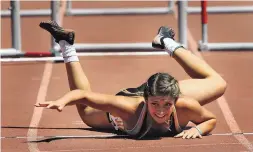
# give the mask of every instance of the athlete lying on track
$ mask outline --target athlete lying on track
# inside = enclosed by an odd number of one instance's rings
[[[174,31],[170,28],[162,26],[159,30],[157,35],[152,42],[153,47],[163,49],[171,55],[184,69],[193,79],[178,81],[172,76],[166,73],[158,73],[154,74],[143,84],[136,88],[130,88],[122,90],[115,95],[100,94],[92,91],[88,80],[84,73],[73,45],[75,35],[74,31],[64,29],[58,25],[55,21],[40,22],[40,27],[51,33],[51,34],[60,45],[67,71],[69,84],[71,91],[66,94],[61,98],[54,101],[47,101],[34,105],[38,107],[44,107],[57,110],[62,111],[65,106],[72,105],[76,105],[78,111],[81,118],[85,124],[91,127],[99,129],[114,129],[119,130],[129,135],[134,138],[140,139],[144,137],[155,136],[168,136],[181,137],[185,139],[195,138],[199,138],[210,133],[215,128],[216,122],[216,118],[212,113],[202,106],[213,101],[224,94],[226,87],[226,83],[221,76],[202,60],[194,55],[189,51],[185,49],[178,43],[174,41]],[[186,130],[187,122],[192,122],[197,125]]]

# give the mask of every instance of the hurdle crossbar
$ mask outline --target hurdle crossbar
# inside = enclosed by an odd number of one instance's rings
[[[214,6],[212,7],[208,7],[207,10],[208,13],[213,14],[230,13],[252,13],[253,11],[253,6]],[[193,14],[200,13],[201,11],[201,7],[189,7],[188,6],[187,11],[189,14]]]
[[[2,49],[1,47],[0,54],[1,57],[7,56],[10,56],[18,54],[21,54],[22,52],[22,51],[12,48]]]
[[[67,11],[66,14],[67,15],[76,16],[81,15],[85,16],[86,15],[137,15],[137,14],[141,15],[148,14],[146,15],[155,14],[166,14],[173,13],[173,10],[168,9],[170,8],[162,7],[153,7],[151,8],[113,8],[95,9],[72,9]]]
[[[1,58],[14,57],[51,57],[56,55],[52,52],[47,51],[49,52],[25,52],[18,50],[17,50],[13,48],[8,48],[6,49],[0,49],[0,56]]]
[[[23,17],[31,17],[35,16],[33,17],[42,16],[50,16],[51,14],[51,9],[38,9],[34,10],[32,9],[30,10],[20,10],[20,16]],[[1,17],[9,17],[11,15],[11,11],[9,10],[2,10],[1,13]]]
[[[104,50],[118,51],[119,50],[134,50],[132,51],[141,50],[158,50],[153,48],[151,42],[149,43],[90,43],[84,44],[86,43],[80,43],[74,44],[75,47],[78,52],[87,51]]]
[[[104,8],[82,9],[76,9],[72,8],[72,2],[69,0],[67,0],[66,11],[66,15],[137,15],[137,14],[141,15],[148,14],[148,15],[153,14],[164,14],[173,13],[174,1],[169,1],[168,7],[154,7],[136,8]]]
[[[167,52],[163,51],[159,51],[155,52],[87,52],[77,52],[77,56],[95,57],[106,56],[169,56],[169,54]],[[55,56],[53,57],[38,57],[20,58],[0,58],[0,62],[4,63],[5,62],[48,62],[52,61],[53,62],[57,61],[59,62],[63,62],[63,57],[61,56]]]
[[[66,15],[113,15],[117,14],[121,15],[146,14],[163,14],[172,13],[174,12],[172,8],[173,7],[153,7],[149,8],[138,8],[118,9],[72,9],[68,8],[66,12]],[[216,6],[214,7],[209,7],[207,8],[207,12],[211,14],[230,13],[252,13],[253,11],[253,6]],[[49,9],[35,9],[37,10],[32,9],[30,10],[20,10],[20,16],[23,17],[43,16],[47,16],[51,15],[51,10]],[[192,14],[196,14],[201,12],[201,7],[188,7],[187,9],[187,13]],[[1,17],[8,17],[12,14],[10,10],[1,10]]]
[[[199,50],[203,51],[207,50],[220,51],[226,50],[237,51],[243,50],[244,51],[249,50],[253,51],[253,43],[205,43],[207,44],[203,43],[200,42],[199,46]]]
[[[121,52],[125,50],[128,50],[124,52],[134,52],[138,50],[138,51],[143,52],[145,51],[154,52],[158,51],[158,49],[153,48],[151,42],[145,42],[141,43],[78,43],[74,44],[74,46],[77,52],[94,52],[98,51],[105,52]],[[60,50],[60,46],[58,45],[57,44],[54,48],[54,51],[58,52]]]
[[[11,1],[10,3],[11,5],[11,9],[9,10],[10,16],[11,14],[12,30],[12,48],[4,49],[1,48],[0,50],[0,54],[1,58],[12,57],[50,57],[55,56],[55,53],[47,51],[48,52],[22,52],[21,49],[21,34],[20,15],[21,17],[20,10],[20,2],[18,1]],[[57,1],[52,1],[51,4],[51,10],[48,12],[52,19],[57,21],[59,20],[58,13],[59,13]],[[54,39],[52,39],[52,45],[51,43],[52,49],[55,45]],[[34,13],[35,12],[31,12],[27,11],[30,13]]]
[[[237,50],[235,51],[242,50],[252,50],[253,52],[253,43],[244,42],[240,43],[208,43],[208,12],[207,2],[206,0],[202,0],[201,3],[201,16],[202,34],[202,39],[203,40],[199,41],[198,49],[201,51],[206,51],[211,50],[209,51],[222,50]],[[249,7],[252,9],[253,11],[253,7]]]

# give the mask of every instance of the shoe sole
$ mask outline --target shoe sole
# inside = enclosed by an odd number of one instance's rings
[[[153,41],[152,42],[152,47],[160,49],[164,49],[164,45],[163,47],[164,43],[165,42],[161,41],[162,45],[160,44],[158,44]],[[160,34],[160,31],[163,30],[161,29],[165,27],[160,27],[157,34]],[[162,40],[165,38],[163,37],[160,39]]]
[[[73,45],[75,36],[75,32],[72,30],[68,30],[64,29],[58,25],[59,24],[52,22],[54,23],[45,22],[41,22],[39,26],[43,29],[47,31],[54,37],[56,42],[58,43],[61,40],[56,39],[57,32],[60,36],[60,33],[65,33],[63,34],[69,35],[67,36],[71,39],[66,40],[67,39],[62,39],[67,41],[69,42],[69,43]]]
[[[172,37],[169,35],[164,35],[162,34],[162,30],[170,31],[166,29],[170,29],[168,28],[163,26],[161,27],[160,27],[157,34],[162,36],[161,40],[160,38],[161,44],[156,44],[153,40],[152,43],[152,47],[160,49],[164,49],[165,47],[164,48],[164,43],[163,39],[167,37]],[[174,38],[174,33],[172,38],[173,40]]]

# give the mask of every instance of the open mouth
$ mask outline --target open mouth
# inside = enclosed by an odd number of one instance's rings
[[[165,116],[165,114],[163,115],[154,114],[159,118],[164,118]]]

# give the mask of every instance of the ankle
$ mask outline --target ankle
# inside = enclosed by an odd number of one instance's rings
[[[179,48],[184,47],[179,43],[170,38],[164,38],[163,42],[164,40],[164,46],[167,52],[172,56],[175,50]]]
[[[75,62],[79,62],[79,60],[78,56],[71,56],[67,57],[63,57],[64,61],[64,63]]]
[[[59,41],[60,48],[62,52],[62,57],[63,55],[64,61],[65,63],[77,61],[79,61],[76,51],[75,47],[67,42],[68,41],[62,40]]]

